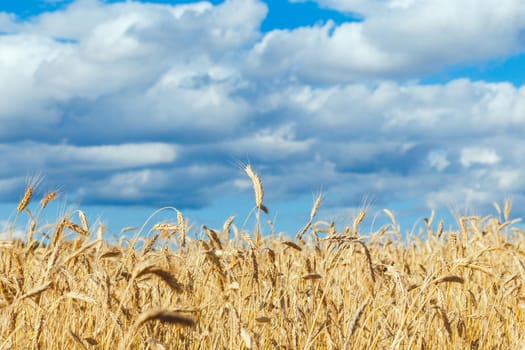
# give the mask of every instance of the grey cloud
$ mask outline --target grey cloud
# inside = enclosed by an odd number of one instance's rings
[[[200,208],[209,205],[220,195],[224,195],[225,191],[230,191],[235,187],[231,181],[235,174],[237,169],[223,165],[203,164],[190,164],[173,168],[126,170],[110,173],[96,180],[91,181],[85,184],[78,183],[72,189],[76,198],[84,203],[93,204],[101,203],[106,204],[128,205],[173,206],[182,209]],[[229,185],[225,188],[224,183]]]
[[[0,152],[3,156],[4,167],[0,169],[0,173],[11,176],[16,174],[16,170],[48,169],[59,168],[65,173],[71,171],[108,171],[173,163],[176,159],[176,146],[161,143],[137,144],[104,145],[81,147],[64,144],[54,145],[30,142],[14,144],[0,144]]]

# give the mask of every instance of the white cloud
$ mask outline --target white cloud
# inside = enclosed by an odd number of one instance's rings
[[[189,69],[183,70],[178,67],[170,70],[160,77],[159,81],[153,86],[147,90],[146,94],[142,97],[142,103],[145,109],[144,113],[151,113],[150,122],[163,125],[166,120],[171,124],[186,128],[214,130],[233,127],[246,116],[249,110],[246,102],[240,99],[232,98],[231,94],[235,91],[238,83],[234,71],[216,66],[211,62],[201,62],[203,68]]]
[[[469,212],[477,208],[486,207],[488,203],[492,203],[495,199],[493,193],[487,190],[476,188],[466,187],[460,186],[462,187],[456,187],[444,189],[429,193],[425,196],[427,205],[431,208],[450,208],[456,210],[460,210],[460,215],[467,215],[471,214],[476,215],[481,215],[480,211],[474,212]]]
[[[442,171],[446,169],[450,164],[449,159],[448,161],[446,152],[440,151],[433,151],[429,153],[427,158],[430,165],[432,167],[439,171]]]
[[[34,78],[42,64],[46,61],[54,59],[64,52],[69,50],[69,45],[61,45],[48,38],[23,34],[0,36],[0,72],[0,87],[3,97],[0,101],[0,121],[35,120],[39,119],[39,123],[50,124],[57,118],[57,111],[49,106],[48,86],[37,84]]]
[[[500,158],[495,150],[490,148],[474,147],[468,147],[462,149],[460,155],[460,162],[463,166],[468,168],[474,164],[487,165],[493,165],[499,162]]]
[[[281,111],[286,114],[288,118],[297,120],[298,133],[319,135],[320,132],[330,134],[331,140],[344,138],[350,135],[354,137],[365,134],[380,135],[390,135],[395,138],[410,138],[421,141],[426,140],[437,143],[450,139],[453,135],[484,136],[493,132],[495,128],[502,131],[508,131],[523,127],[525,123],[521,112],[525,110],[524,87],[517,88],[505,83],[472,82],[466,79],[458,79],[443,85],[408,85],[389,82],[383,82],[374,87],[359,83],[335,85],[314,89],[308,86],[294,85],[262,97],[260,105],[272,106],[267,113]]]
[[[64,171],[104,171],[168,164],[174,162],[177,154],[176,147],[170,144],[154,143],[87,146],[74,146],[65,144],[53,145],[38,143],[22,143],[14,145],[6,144],[0,145],[0,154],[4,155],[4,167],[0,172],[10,174],[14,170],[22,168],[35,169],[50,168],[66,169]]]
[[[231,117],[233,123],[244,112],[242,102],[228,95],[236,82],[239,57],[236,52],[257,39],[259,33],[257,29],[266,12],[266,5],[254,0],[247,1],[231,0],[217,6],[205,3],[172,6],[135,3],[106,4],[92,0],[81,0],[75,2],[64,10],[46,13],[26,22],[18,22],[4,14],[0,29],[11,33],[0,37],[0,49],[3,53],[0,59],[0,86],[7,96],[0,103],[0,119],[16,121],[28,121],[27,127],[36,129],[59,123],[64,117],[70,119],[71,115],[63,116],[63,106],[76,99],[87,102],[110,98],[109,113],[126,112],[118,117],[123,125],[129,117],[131,126],[136,117],[119,104],[122,92],[133,98],[134,110],[145,112],[158,107],[157,113],[172,114],[175,108],[179,119],[189,118],[197,112],[203,115],[201,124],[217,127],[217,118]],[[168,76],[184,74],[184,82],[166,84]],[[164,128],[166,116],[154,117],[149,120]],[[203,118],[213,109],[219,112],[214,118]],[[206,86],[190,86],[201,79]],[[73,39],[73,43],[56,39]]]
[[[525,5],[519,0],[453,1],[455,0],[398,2],[360,1],[333,1],[319,1],[321,5],[345,11],[362,10],[367,14],[362,22],[335,24],[330,22],[325,25],[269,32],[253,49],[247,63],[248,71],[255,76],[269,75],[311,82],[349,82],[361,79],[380,79],[386,77],[416,78],[422,73],[436,72],[450,64],[475,63],[490,59],[496,59],[520,52],[525,49],[523,34],[525,27]]]
[[[499,169],[494,171],[491,175],[493,179],[497,184],[497,188],[505,192],[521,192],[525,187],[525,168],[511,168],[509,169]]]
[[[265,129],[259,130],[253,135],[246,135],[225,144],[225,149],[237,156],[242,157],[248,154],[252,157],[255,157],[269,161],[274,161],[288,159],[291,157],[297,157],[303,154],[310,152],[315,143],[314,139],[300,140],[295,140],[295,128],[293,124],[288,124],[272,129]]]
[[[151,143],[149,144],[135,144],[109,145],[82,147],[60,147],[58,161],[62,159],[65,161],[71,160],[80,164],[96,163],[97,169],[112,168],[121,168],[143,166],[170,163],[174,161],[176,157],[175,147],[171,145],[158,143]]]

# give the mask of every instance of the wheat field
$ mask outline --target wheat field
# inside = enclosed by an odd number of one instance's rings
[[[114,244],[104,239],[102,225],[91,226],[82,210],[60,217],[54,225],[38,223],[39,213],[33,213],[29,205],[34,198],[33,188],[29,186],[17,208],[17,217],[28,216],[29,222],[22,238],[3,240],[0,245],[0,349],[522,349],[525,343],[525,234],[510,218],[510,202],[506,202],[499,217],[460,217],[457,222],[458,230],[448,232],[432,217],[425,219],[424,239],[412,234],[403,238],[392,212],[385,210],[393,222],[374,232],[360,232],[360,225],[366,214],[363,210],[350,226],[338,228],[334,222],[314,221],[322,196],[315,201],[309,220],[295,238],[264,232],[261,217],[268,209],[263,203],[264,193],[260,177],[248,166],[247,172],[255,186],[257,226],[250,231],[237,228],[234,216],[229,218],[221,229],[201,228],[194,235],[187,219],[176,208],[174,223],[158,222],[147,231],[125,236]],[[50,191],[32,210],[41,212],[58,195]]]

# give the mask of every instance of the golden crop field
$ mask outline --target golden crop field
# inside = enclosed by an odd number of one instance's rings
[[[338,230],[334,224],[314,221],[322,196],[315,203],[306,227],[293,238],[261,233],[260,219],[252,233],[238,229],[233,218],[228,219],[221,230],[203,227],[201,238],[189,235],[189,222],[175,209],[177,221],[152,225],[150,230],[112,244],[103,237],[103,226],[91,227],[82,210],[59,218],[55,225],[39,225],[36,214],[27,209],[33,195],[30,186],[19,205],[17,219],[24,214],[31,219],[23,239],[1,241],[0,249],[0,349],[521,349],[525,344],[525,232],[516,227],[510,217],[510,202],[506,203],[499,217],[463,217],[458,219],[458,232],[445,232],[442,222],[426,219],[425,239],[412,235],[403,238],[393,215],[387,210],[393,221],[376,232],[361,232],[359,226],[365,215],[364,210],[350,226]],[[246,170],[254,184],[257,217],[267,210],[263,203],[263,191],[260,177],[247,165]],[[38,207],[40,211],[56,196],[53,192],[42,199]]]

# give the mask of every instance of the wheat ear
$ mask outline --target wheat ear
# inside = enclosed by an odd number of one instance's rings
[[[259,175],[255,172],[253,170],[250,164],[246,165],[244,170],[251,180],[253,185],[255,195],[256,203],[256,207],[268,214],[268,210],[267,207],[263,204],[264,192],[262,182]]]

